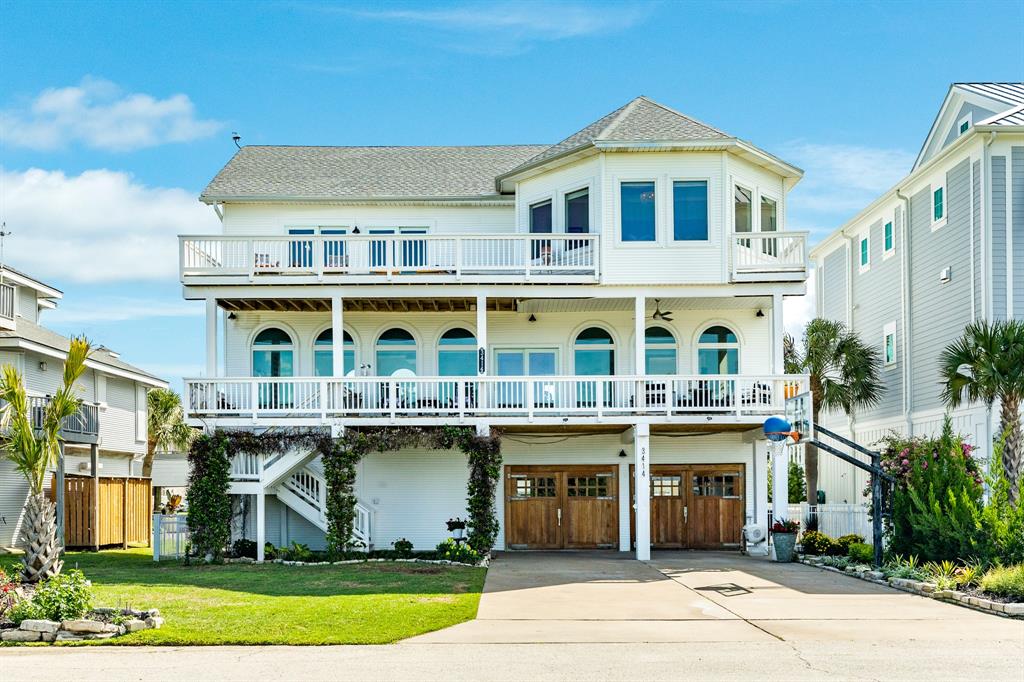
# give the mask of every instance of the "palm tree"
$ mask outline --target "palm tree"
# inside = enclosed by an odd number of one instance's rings
[[[1000,403],[1000,428],[1006,439],[1002,456],[1003,471],[1009,486],[1009,499],[1015,504],[1020,497],[1020,481],[1022,465],[1022,437],[1020,421],[1021,402],[1024,397],[1024,320],[1007,320],[994,322],[980,321],[967,326],[962,337],[947,347],[940,357],[940,370],[944,384],[943,397],[948,407],[955,408],[965,402],[984,402],[989,408],[997,399]]]
[[[793,338],[787,334],[784,343],[786,372],[798,374],[808,374],[812,396],[812,410],[814,422],[819,422],[821,412],[842,409],[847,415],[859,407],[867,407],[878,403],[884,388],[879,379],[880,354],[877,349],[864,343],[856,333],[847,329],[841,322],[820,318],[809,321],[803,335],[802,347],[798,348]],[[808,444],[805,448],[805,470],[808,503],[814,504],[817,499],[818,475],[818,449]]]
[[[146,477],[151,476],[156,453],[169,451],[173,449],[186,450],[190,447],[197,433],[185,422],[181,399],[177,393],[169,389],[155,389],[148,392],[147,401],[148,412],[147,423],[147,452],[143,462],[142,475]],[[160,502],[158,489],[154,489],[154,499],[157,506]]]
[[[3,402],[2,418],[6,431],[6,440],[3,445],[4,454],[26,478],[29,484],[29,497],[26,503],[22,534],[24,548],[22,578],[28,582],[34,582],[57,575],[61,570],[63,562],[60,556],[63,549],[57,536],[56,505],[46,498],[43,491],[47,472],[56,463],[60,450],[61,428],[64,421],[77,413],[81,406],[81,400],[75,393],[75,384],[82,374],[91,349],[90,343],[83,337],[75,337],[71,342],[64,365],[62,386],[49,400],[44,408],[40,427],[33,423],[33,410],[29,403],[21,376],[15,367],[9,364],[0,368],[0,398]]]

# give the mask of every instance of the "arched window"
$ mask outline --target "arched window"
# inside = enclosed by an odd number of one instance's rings
[[[575,375],[611,375],[615,373],[614,360],[614,341],[608,332],[598,327],[590,327],[579,333],[575,340],[574,348],[575,370]]]
[[[454,328],[445,332],[438,341],[438,376],[473,376],[477,375],[476,364],[476,339],[474,334],[465,328]]]
[[[413,336],[406,330],[399,328],[391,328],[382,333],[378,339],[376,349],[377,376],[390,376],[401,369],[416,373],[416,342]]]
[[[703,375],[710,374],[738,374],[738,360],[739,346],[738,339],[734,332],[728,328],[720,325],[714,325],[706,329],[700,336],[698,340],[698,361],[699,373]]]
[[[314,342],[314,370],[315,376],[333,376],[333,328],[327,328],[318,335]],[[343,371],[346,376],[355,371],[355,351],[354,342],[349,332],[343,331]]]
[[[283,329],[271,327],[259,332],[253,342],[252,355],[252,372],[254,377],[290,377],[294,375],[294,346],[291,338]]]
[[[676,340],[671,331],[663,327],[656,326],[647,328],[645,332],[645,372],[649,375],[666,375],[677,374],[677,349]]]

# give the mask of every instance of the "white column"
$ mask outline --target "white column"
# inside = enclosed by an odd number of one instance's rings
[[[646,299],[644,296],[636,296],[635,301],[634,324],[634,375],[644,375],[646,370],[645,363],[645,333]]]
[[[622,458],[618,469],[619,509],[619,552],[627,552],[631,550],[631,526],[630,522],[632,501],[630,472],[628,459]]]
[[[634,485],[636,497],[635,502],[635,521],[636,559],[642,561],[650,560],[650,445],[649,424],[638,424],[633,426],[634,434],[635,478]]]
[[[770,448],[772,455],[773,497],[772,506],[773,520],[788,519],[789,515],[788,508],[788,449],[780,447]]]
[[[261,489],[256,495],[256,533],[257,555],[257,562],[262,563],[265,558],[264,549],[266,541],[266,525],[265,502],[265,492]]]
[[[752,522],[761,528],[767,531],[768,513],[768,477],[773,475],[768,465],[767,441],[759,438],[751,443],[753,460],[752,460],[755,512]],[[747,549],[749,554],[763,556],[768,554],[768,545],[766,541],[755,545],[748,545]]]
[[[333,346],[332,361],[332,375],[336,377],[341,377],[345,375],[344,366],[344,340],[343,317],[343,302],[341,297],[332,295],[331,302]]]
[[[780,293],[773,294],[773,304],[771,316],[772,324],[772,372],[775,374],[785,374],[784,351],[784,345],[783,341],[785,330],[784,331],[783,297]]]
[[[476,331],[477,341],[477,369],[478,375],[483,376],[489,374],[489,360],[487,357],[487,299],[485,295],[478,295],[476,303],[476,323],[477,327]]]
[[[216,298],[211,297],[206,299],[206,374],[208,378],[217,377],[217,360],[218,356],[217,337],[217,302]]]

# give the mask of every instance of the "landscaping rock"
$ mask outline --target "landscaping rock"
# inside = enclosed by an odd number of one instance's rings
[[[39,641],[41,638],[41,633],[37,631],[33,631],[16,629],[9,629],[3,631],[0,639],[5,642],[28,642]]]
[[[158,629],[162,626],[164,622],[164,618],[157,616],[146,618],[145,623],[148,628]]]
[[[61,630],[57,632],[56,641],[80,641],[84,639],[84,636],[73,633],[66,630]]]
[[[1017,617],[1024,617],[1024,603],[1005,603],[1003,606],[1003,610],[1006,614]]]
[[[144,615],[147,617],[155,617],[161,615],[159,609],[153,608],[143,612],[140,616]]]
[[[103,633],[96,633],[83,635],[82,638],[86,640],[101,640],[113,638],[117,634],[114,632],[105,632]]]
[[[113,615],[118,613],[118,609],[110,607],[96,607],[91,610],[91,613],[102,615]]]
[[[884,580],[884,574],[880,571],[872,570],[864,572],[864,576],[872,580]]]
[[[136,618],[128,621],[124,625],[127,632],[134,632],[142,630],[149,628],[148,627],[145,621]]]
[[[60,627],[60,623],[58,622],[46,620],[25,620],[20,624],[19,629],[27,631],[31,631],[43,633],[56,633]]]
[[[62,624],[62,629],[76,634],[101,633],[105,631],[106,624],[97,621],[82,619],[65,621]]]
[[[57,635],[56,632],[52,633],[42,632],[41,635],[41,641],[47,642],[51,642],[55,641]]]

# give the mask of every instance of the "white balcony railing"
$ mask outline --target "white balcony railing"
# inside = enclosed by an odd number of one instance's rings
[[[802,280],[806,278],[808,258],[807,249],[808,232],[745,232],[732,234],[732,257],[733,279],[741,281],[776,280]]]
[[[598,275],[598,236],[586,234],[505,235],[348,234],[342,235],[222,236],[179,236],[179,255],[182,278],[214,275],[245,276],[252,280],[274,276],[340,276],[400,278],[444,277],[478,279],[484,276],[506,275],[571,279],[575,281],[596,279]]]
[[[754,416],[782,413],[786,398],[807,390],[807,377],[799,375],[738,376],[722,375],[652,376],[449,377],[243,378],[185,379],[187,410],[191,417],[233,417],[258,419],[321,418],[355,419],[421,417],[587,417],[663,415]],[[242,477],[258,471],[258,464],[238,461],[234,473]]]
[[[0,283],[0,318],[10,321],[14,321],[15,317],[15,302],[16,290],[15,286],[7,283]]]

